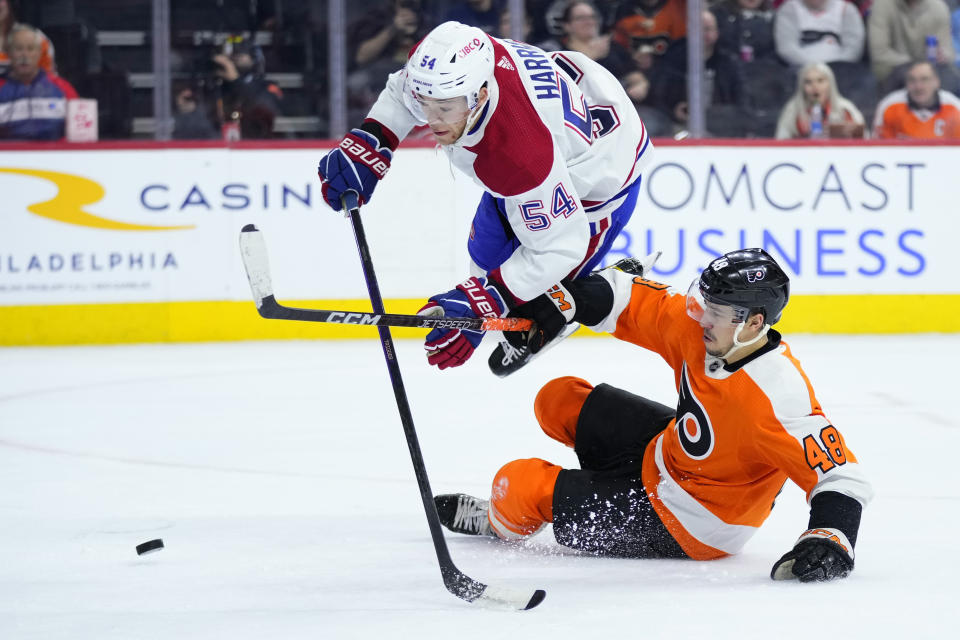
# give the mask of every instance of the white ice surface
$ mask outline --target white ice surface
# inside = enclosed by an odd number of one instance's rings
[[[556,545],[549,528],[520,548],[469,537],[446,535],[459,569],[479,580],[506,587],[545,588],[548,597],[537,609],[525,612],[483,611],[448,594],[442,585],[382,354],[378,342],[295,342],[0,349],[0,639],[132,639],[547,638],[698,638],[958,638],[956,615],[960,506],[956,363],[960,342],[956,335],[894,337],[794,336],[788,340],[810,377],[829,418],[839,426],[873,482],[877,497],[863,515],[855,573],[847,580],[825,584],[773,583],[768,576],[772,564],[807,526],[807,509],[800,491],[789,483],[769,520],[738,556],[712,562],[603,559],[578,555]],[[491,476],[507,460],[535,456],[573,467],[573,453],[539,432],[531,405],[539,385],[556,375],[580,375],[595,384],[605,381],[673,405],[672,375],[658,357],[611,339],[569,340],[508,380],[497,379],[485,369],[489,343],[466,367],[441,373],[427,367],[418,341],[398,341],[400,364],[434,492],[488,493]],[[139,558],[134,545],[160,536],[167,547]]]

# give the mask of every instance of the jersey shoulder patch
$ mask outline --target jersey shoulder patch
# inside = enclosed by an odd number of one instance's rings
[[[539,186],[549,175],[554,161],[554,147],[551,133],[531,102],[526,89],[515,65],[496,65],[494,74],[499,88],[499,100],[478,144],[465,148],[476,154],[474,169],[479,180],[490,189],[506,197],[517,195]],[[494,40],[495,59],[511,59],[505,47]]]

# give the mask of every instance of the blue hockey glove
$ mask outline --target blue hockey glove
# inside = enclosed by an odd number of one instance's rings
[[[837,529],[827,528],[818,528],[805,531],[797,541],[792,550],[783,556],[772,568],[771,575],[772,580],[784,580],[797,579],[802,582],[824,581],[845,577],[854,569],[854,550],[844,533]]]
[[[471,277],[451,291],[431,297],[417,314],[426,316],[473,317],[503,317],[509,308],[499,290],[485,278]],[[439,329],[434,329],[426,336],[425,345],[429,364],[444,369],[461,365],[469,359],[482,339],[484,332],[458,329]]]
[[[327,203],[335,210],[341,210],[341,197],[344,192],[352,190],[360,195],[360,204],[368,203],[378,182],[386,175],[392,160],[392,153],[388,147],[380,147],[377,138],[364,130],[354,128],[343,139],[338,147],[325,155],[321,160],[318,167],[318,174],[322,183],[322,194]]]

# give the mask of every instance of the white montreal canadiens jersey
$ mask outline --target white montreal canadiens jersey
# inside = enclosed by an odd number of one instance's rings
[[[628,188],[640,178],[640,171],[652,154],[652,146],[636,110],[617,79],[601,66],[578,52],[547,53],[529,44],[492,38],[494,50],[494,77],[488,102],[457,143],[443,147],[454,165],[494,197],[503,198],[508,220],[521,245],[499,268],[498,278],[521,300],[533,299],[564,278],[576,273],[602,242],[610,224],[610,215],[626,200]],[[392,74],[369,116],[403,139],[419,123],[403,103],[404,69]]]

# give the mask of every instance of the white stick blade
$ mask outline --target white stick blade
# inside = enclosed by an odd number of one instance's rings
[[[478,604],[486,608],[498,609],[521,610],[533,609],[545,599],[545,591],[537,589],[533,591],[512,589],[488,585],[484,591],[473,603]]]
[[[241,256],[255,302],[259,308],[263,299],[273,294],[267,251],[262,233],[251,224],[247,224],[240,233],[240,248]]]

